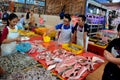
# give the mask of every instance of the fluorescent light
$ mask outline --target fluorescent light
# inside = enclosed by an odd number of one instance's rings
[[[112,2],[120,2],[120,0],[112,0]]]

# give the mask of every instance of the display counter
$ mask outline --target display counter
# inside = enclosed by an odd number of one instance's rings
[[[56,44],[58,43],[54,41],[50,41],[49,43],[42,42],[44,41],[39,41],[40,38],[31,38],[30,41],[33,45],[33,41],[37,40],[35,41],[37,41],[39,45],[43,45],[43,47],[44,47],[48,50],[45,50],[41,52],[38,51],[28,52],[28,55],[32,57],[36,60],[41,64],[42,64],[42,66],[48,70],[50,70],[53,74],[57,76],[62,80],[68,80],[70,79],[66,77],[64,73],[63,75],[64,72],[62,72],[62,73],[58,70],[62,68],[58,67],[58,66],[55,65],[59,65],[59,64],[63,65],[63,64],[66,60],[63,60],[69,58],[62,55],[67,55],[74,57],[72,58],[67,60],[68,61],[70,61],[70,63],[74,63],[73,61],[77,58],[75,57],[79,58],[77,57],[83,57],[88,59],[89,58],[90,60],[94,58],[92,57],[97,57],[103,60],[104,60],[104,58],[100,56],[93,53],[88,52],[84,53],[83,52],[81,56],[81,54],[79,55],[72,54],[71,52],[66,51],[65,50],[61,48],[62,47]],[[99,63],[94,65],[94,69],[89,71],[90,70],[87,70],[83,73],[81,73],[81,77],[78,77],[80,78],[76,80],[84,80],[88,74],[96,70],[102,63]],[[60,57],[61,56],[63,57],[61,58],[58,56],[57,57],[58,62],[56,62],[58,63],[54,63],[53,60],[54,60],[53,57],[50,56],[54,56],[57,55],[60,53]],[[71,69],[72,69],[71,66],[67,67]],[[64,62],[59,62],[60,61],[62,60]],[[75,67],[73,64],[72,67]],[[51,69],[52,66],[53,68]],[[85,69],[87,68],[82,68]],[[67,69],[67,71],[68,70],[70,69]],[[64,71],[67,72],[66,70]],[[47,59],[46,57],[47,55]],[[67,64],[69,65],[71,64]],[[56,66],[55,68],[54,66],[55,66]],[[65,51],[65,54],[64,53]],[[63,58],[65,59],[62,59]]]
[[[101,56],[103,56],[104,51],[107,46],[109,43],[111,41],[116,38],[117,38],[117,31],[111,30],[101,30],[101,32],[98,32],[99,37],[93,37],[93,36],[89,39],[88,50],[88,51],[92,52]],[[94,35],[97,36],[97,35],[98,34]]]
[[[102,30],[101,33],[102,33],[102,37],[108,37],[108,39],[112,40],[116,38],[117,38],[118,34],[117,36],[117,29],[116,31],[114,30]]]
[[[101,46],[93,43],[89,43],[88,46],[88,51],[92,52],[98,55],[103,56],[104,51],[106,47],[107,46]]]
[[[104,58],[100,56],[93,53],[88,52],[77,55],[64,49],[59,45],[58,45],[56,41],[52,41],[48,42],[47,43],[43,41],[42,37],[31,37],[29,38],[31,39],[22,41],[23,42],[30,42],[32,46],[32,47],[29,51],[24,54],[20,53],[8,55],[9,56],[4,56],[0,58],[0,66],[10,75],[6,78],[12,77],[11,76],[17,74],[15,75],[23,75],[22,77],[24,76],[23,73],[28,76],[29,74],[27,73],[31,72],[31,70],[26,72],[22,70],[28,68],[37,64],[41,64],[45,69],[44,72],[49,71],[53,74],[58,77],[62,80],[68,80],[74,78],[76,78],[78,80],[84,80],[88,74],[89,75],[92,71],[93,72],[98,68],[104,63]],[[35,68],[35,70],[39,70],[41,69]],[[43,74],[39,73],[42,75],[46,75],[47,74]],[[69,74],[67,74],[69,70],[70,70]],[[58,65],[62,65],[61,67]],[[35,76],[31,74],[33,77]],[[13,76],[12,79],[14,78]],[[59,79],[54,79],[57,80]],[[72,74],[71,72],[72,70]],[[16,76],[18,77],[20,76]],[[24,80],[23,78],[22,80]],[[5,63],[7,64],[4,64]],[[34,68],[33,69],[34,71]],[[62,70],[64,71],[61,71]],[[73,74],[75,75],[72,75]]]

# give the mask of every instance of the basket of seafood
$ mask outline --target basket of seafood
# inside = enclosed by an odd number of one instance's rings
[[[108,44],[101,41],[97,41],[94,45],[99,47],[106,48],[107,45]]]
[[[81,46],[74,44],[62,44],[62,48],[63,48],[75,54],[80,54],[84,51],[83,50],[82,46]]]
[[[7,75],[7,80],[58,80],[59,78],[58,77],[51,74],[51,72],[40,66],[33,66],[35,67],[31,67],[27,69],[21,71],[17,71],[12,73],[8,76]]]

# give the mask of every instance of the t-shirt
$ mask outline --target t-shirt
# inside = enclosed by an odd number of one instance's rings
[[[55,26],[56,30],[61,29],[62,29],[62,25],[64,30],[65,28],[66,30],[71,28],[72,30],[72,34],[74,29],[73,25],[67,26],[62,23],[61,23]],[[64,25],[64,26],[63,27],[63,25]]]
[[[0,12],[0,20],[2,17],[2,12]]]
[[[3,40],[7,38],[8,30],[8,28],[6,27],[4,27],[0,38],[2,38],[0,40],[0,44],[1,44]]]
[[[2,41],[6,39],[9,32],[7,26],[3,28],[2,33],[0,39],[1,37],[0,42],[1,44],[2,42]],[[15,27],[18,29],[16,25]]]
[[[120,68],[115,64],[111,62],[108,62],[105,67],[103,75],[103,79],[101,80],[107,80],[111,79],[112,80],[119,80],[120,78],[120,74],[119,76],[120,72]],[[112,51],[112,47],[116,48],[114,49],[119,49],[120,51],[120,38],[118,38],[113,40],[108,44],[108,46],[106,48],[107,51],[111,52]],[[117,57],[118,58],[120,58],[119,54]],[[112,75],[112,76],[111,77],[111,75]]]
[[[19,22],[23,25],[25,21],[24,17],[22,18],[21,18]]]
[[[84,32],[89,32],[90,30],[89,26],[86,24],[84,24]],[[76,23],[75,28],[74,26],[73,32],[76,31],[77,31],[78,23]],[[80,31],[81,31],[81,30],[80,29]]]
[[[111,52],[111,51],[114,46],[114,49],[120,50],[120,38],[118,38],[113,40],[108,44],[108,46],[106,48],[107,51]]]
[[[1,44],[1,38],[2,34],[0,30],[0,46]]]
[[[39,23],[41,24],[45,23],[44,22],[43,18],[39,18]]]
[[[35,18],[33,14],[30,18],[30,22],[32,26],[35,26]]]

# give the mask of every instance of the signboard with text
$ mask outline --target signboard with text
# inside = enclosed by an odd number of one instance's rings
[[[34,4],[34,0],[26,0],[26,4]]]
[[[41,1],[39,3],[40,6],[45,6],[45,2]]]
[[[25,3],[25,0],[18,0],[19,3]]]

